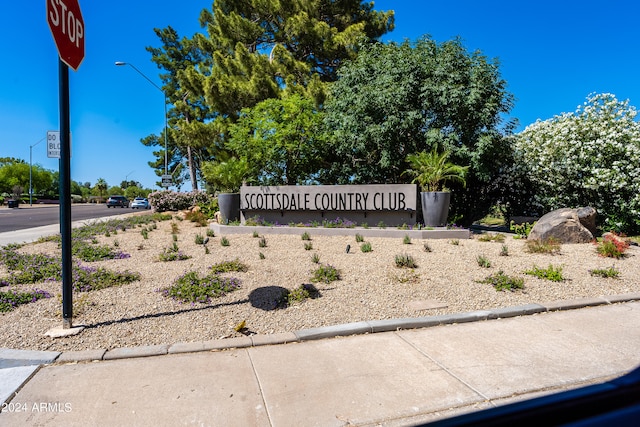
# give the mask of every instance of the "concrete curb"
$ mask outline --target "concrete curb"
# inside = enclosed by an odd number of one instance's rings
[[[229,338],[202,342],[177,343],[170,345],[158,345],[124,348],[117,348],[109,350],[101,349],[80,351],[58,352],[0,349],[0,366],[5,362],[18,366],[53,363],[68,363],[156,356],[171,354],[191,353],[283,344],[353,335],[422,328],[451,324],[490,320],[536,314],[546,312],[575,309],[635,301],[640,301],[640,292],[599,297],[549,302],[542,304],[534,303],[516,306],[470,312],[412,318],[389,319],[366,321],[299,330],[294,332]]]
[[[389,319],[365,321],[300,330],[292,332],[264,335],[255,335],[206,341],[119,348],[61,352],[49,351],[16,350],[0,348],[0,368],[5,368],[56,363],[69,363],[157,356],[172,354],[191,353],[283,344],[353,335],[395,331],[469,322],[492,320],[547,312],[576,309],[636,301],[640,301],[640,293],[629,293],[591,298],[554,301],[540,304],[534,303],[516,306],[470,312],[412,318]]]

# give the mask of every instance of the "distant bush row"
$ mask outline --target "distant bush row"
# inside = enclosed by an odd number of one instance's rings
[[[211,201],[211,196],[204,191],[178,192],[164,190],[149,194],[148,199],[152,207],[158,212],[184,210],[199,204],[209,204]]]

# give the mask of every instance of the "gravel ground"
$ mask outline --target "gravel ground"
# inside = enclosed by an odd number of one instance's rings
[[[266,235],[267,246],[261,249],[252,234],[226,236],[231,244],[224,248],[220,243],[221,236],[211,237],[208,246],[210,253],[206,254],[203,246],[194,244],[196,234],[205,235],[206,230],[186,221],[179,221],[178,246],[191,259],[161,263],[158,258],[165,248],[172,246],[171,221],[164,221],[144,239],[139,229],[132,229],[107,237],[98,235],[98,241],[131,254],[131,258],[85,263],[120,271],[129,270],[141,273],[142,280],[126,285],[74,295],[74,325],[85,325],[87,329],[75,336],[54,339],[44,336],[46,331],[62,324],[59,282],[42,283],[34,286],[49,291],[54,297],[21,306],[8,313],[0,314],[0,348],[65,351],[200,341],[240,336],[234,329],[242,321],[246,322],[245,334],[269,334],[367,320],[414,317],[470,311],[539,302],[636,292],[640,292],[640,248],[631,246],[625,259],[617,260],[599,257],[592,244],[563,245],[559,255],[532,254],[525,252],[525,241],[506,236],[509,256],[500,256],[502,243],[480,241],[475,236],[456,245],[447,240],[415,240],[405,245],[402,238],[367,238],[374,251],[364,254],[353,236],[316,237],[309,228],[313,249],[305,250],[301,236],[305,229],[294,235]],[[171,284],[177,277],[192,269],[205,274],[212,264],[237,258],[249,266],[248,272],[224,273],[242,280],[240,289],[214,300],[209,304],[184,304],[165,297],[157,290]],[[317,266],[310,258],[317,253],[321,263],[335,266],[341,273],[341,280],[329,283],[315,283],[321,296],[284,308],[274,308],[275,300],[283,288],[292,289],[311,282],[311,273]],[[476,282],[500,270],[525,280],[525,290],[499,293],[490,285]],[[545,268],[551,264],[562,267],[565,281],[557,283],[526,275],[524,271],[536,266]],[[619,279],[605,279],[591,276],[588,270],[613,266],[622,272]],[[19,250],[26,252],[59,253],[56,244],[49,242],[26,245]],[[395,267],[394,257],[398,254],[412,255],[418,266],[415,270]],[[442,303],[444,308],[422,309],[414,304],[425,301]],[[492,263],[490,268],[480,267],[475,259],[482,254]],[[0,265],[0,278],[7,274],[6,269]],[[431,253],[424,250],[425,242],[431,247]],[[16,288],[33,289],[33,284]],[[352,247],[348,254],[344,251],[348,244]]]

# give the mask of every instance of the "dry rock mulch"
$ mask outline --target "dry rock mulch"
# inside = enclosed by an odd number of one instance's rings
[[[78,335],[60,338],[44,336],[49,329],[61,326],[61,282],[53,282],[10,287],[25,290],[35,287],[49,291],[54,297],[17,307],[13,311],[0,314],[0,348],[65,351],[202,341],[252,334],[270,334],[367,320],[418,317],[579,298],[640,292],[640,248],[631,246],[623,260],[599,257],[593,244],[564,244],[557,255],[532,254],[525,251],[525,242],[507,234],[504,243],[478,241],[477,236],[455,243],[448,240],[415,240],[406,245],[401,238],[366,238],[374,250],[363,254],[351,231],[345,236],[314,236],[314,228],[302,229],[294,235],[265,235],[267,247],[259,247],[259,239],[250,234],[226,236],[230,246],[221,246],[221,236],[210,237],[207,247],[195,243],[196,235],[205,235],[206,230],[189,221],[161,221],[145,240],[139,229],[134,228],[108,236],[96,236],[100,244],[115,246],[132,257],[83,264],[120,271],[129,270],[141,273],[141,281],[101,290],[74,294],[74,325],[85,325],[86,329]],[[204,275],[213,264],[236,259],[248,265],[247,272],[223,273],[241,280],[241,288],[204,304],[181,303],[165,296],[158,290],[171,285],[176,278],[190,271],[197,271]],[[319,296],[284,308],[276,303],[284,288],[290,290],[311,282],[312,272],[319,266],[311,260],[315,253],[321,264],[336,266],[342,279],[329,283],[315,283]],[[525,279],[524,290],[497,292],[491,285],[478,282],[501,269],[506,274]],[[523,274],[534,266],[545,268],[550,265],[562,267],[564,282],[554,282]],[[173,245],[172,222],[178,224],[177,245],[190,259],[179,261],[161,262],[158,255]],[[45,242],[22,246],[21,252],[59,254],[57,243]],[[410,255],[416,260],[417,269],[396,268],[394,257],[400,254]],[[589,270],[612,267],[621,271],[618,279],[593,277]],[[480,254],[491,262],[491,268],[479,267],[477,259]],[[310,234],[310,242],[300,239],[304,231]],[[0,265],[0,278],[6,276],[7,270]],[[246,327],[239,332],[234,329],[243,321]],[[509,256],[500,256],[504,244]],[[425,252],[425,243],[432,249]]]

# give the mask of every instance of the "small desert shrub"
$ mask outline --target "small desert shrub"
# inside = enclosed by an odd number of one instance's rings
[[[483,255],[478,255],[476,258],[476,260],[479,266],[485,268],[490,268],[491,266],[491,262]]]
[[[516,225],[514,221],[510,221],[510,230],[517,235],[513,238],[528,238],[531,231],[536,222],[530,223],[526,222],[522,224],[517,224]]]
[[[121,272],[116,272],[100,267],[101,268],[79,266],[73,270],[73,290],[77,292],[87,292],[130,283],[140,280],[141,277],[139,273],[127,271]]]
[[[311,258],[311,261],[316,264],[319,264],[320,261],[320,257],[318,253],[314,253]]]
[[[213,273],[200,278],[196,271],[191,271],[177,278],[171,286],[160,290],[163,295],[184,303],[209,303],[212,298],[219,297],[227,293],[237,290],[240,286],[240,281],[235,278],[226,278]]]
[[[179,241],[178,240],[178,238],[177,234],[172,234],[172,240],[175,242]]]
[[[220,240],[221,247],[222,246],[230,246],[230,242],[229,242],[228,238],[223,236]]]
[[[87,307],[96,305],[96,302],[91,302],[88,293],[83,293],[78,296],[73,296],[73,316],[76,317],[84,313]],[[55,313],[56,317],[62,318],[62,294],[56,294],[56,297],[58,304],[59,309]]]
[[[314,299],[319,297],[320,293],[317,288],[311,284],[303,284],[291,290],[286,290],[283,294],[280,300],[278,305],[283,308],[296,304],[301,303],[307,299]]]
[[[398,282],[399,283],[419,283],[420,279],[420,275],[413,270],[402,270],[402,274],[392,276],[394,280]]]
[[[147,228],[143,228],[141,231],[141,235],[143,236],[143,239],[148,239],[148,232]]]
[[[526,240],[526,251],[530,253],[556,254],[560,252],[561,246],[560,242],[556,239],[552,238],[541,240]]]
[[[304,247],[304,249],[308,251],[308,250],[312,250],[313,248],[313,244],[310,242],[305,242]]]
[[[364,242],[364,237],[360,234],[356,233],[355,236],[355,240],[357,243],[361,243]]]
[[[403,244],[411,244],[411,239],[409,235],[405,235],[403,239]]]
[[[629,247],[629,243],[626,242],[616,235],[612,234],[607,234],[604,238],[601,243],[596,243],[596,250],[599,255],[605,257],[609,257],[619,259],[625,257],[625,250]]]
[[[490,284],[498,291],[504,291],[506,290],[513,291],[517,289],[524,289],[524,279],[510,276],[503,274],[505,273],[501,270],[487,277],[478,283]]]
[[[204,236],[200,234],[197,234],[194,240],[195,244],[200,245],[204,244]]]
[[[111,247],[100,245],[94,245],[81,240],[78,240],[72,243],[72,254],[84,261],[91,262],[112,259],[119,259],[130,258],[129,254],[119,251],[114,251]],[[114,240],[114,247],[118,247],[119,243]]]
[[[252,237],[254,238],[258,238],[259,237],[259,233],[257,231],[253,231]]]
[[[184,260],[191,258],[191,257],[187,255],[180,251],[176,243],[174,242],[173,246],[164,250],[159,256],[159,260],[164,262]]]
[[[386,223],[385,225],[384,221],[379,221],[377,225],[378,228],[385,229],[386,227]]]
[[[486,233],[478,237],[478,241],[487,242],[491,242],[493,241],[502,243],[503,241],[504,243],[505,238],[504,234],[499,233],[495,234]]]
[[[530,270],[525,271],[525,274],[532,275],[542,279],[551,280],[549,281],[559,282],[565,280],[562,275],[562,266],[554,267],[553,265],[549,265],[546,269],[538,268],[540,267],[535,266]]]
[[[370,242],[363,242],[360,247],[361,251],[364,253],[372,252],[372,247]]]
[[[460,243],[459,239],[453,239],[448,242],[453,245],[458,246]]]
[[[414,259],[411,255],[405,254],[396,254],[394,260],[395,258],[395,263],[396,267],[403,268],[417,268],[417,265]]]
[[[604,278],[618,278],[620,273],[620,271],[615,268],[614,266],[604,269],[597,269],[589,270],[589,272],[592,276],[596,276]]]
[[[304,232],[301,236],[301,239],[305,241],[307,241],[311,240],[311,238],[308,232]]]
[[[261,248],[263,248],[267,247],[267,242],[265,237],[264,236],[260,238],[258,242],[258,246]]]
[[[207,229],[206,234],[207,237],[215,237],[215,233],[214,233],[213,229],[209,229],[211,228]]]
[[[432,252],[432,248],[430,246],[426,241],[423,245],[423,250],[426,252]]]
[[[509,255],[509,251],[508,246],[503,244],[501,248],[500,254],[498,255],[503,256],[507,256]]]
[[[179,233],[179,227],[177,223],[176,222],[172,222],[171,225],[171,232],[172,234],[176,234]]]
[[[211,267],[211,272],[214,273],[237,272],[244,272],[248,271],[248,265],[245,264],[238,259],[230,261],[226,261],[215,264]]]
[[[198,210],[197,211],[193,211],[187,212],[186,216],[185,214],[185,219],[195,223],[199,227],[206,227],[208,224],[208,218],[202,211]]]
[[[328,265],[320,265],[317,269],[313,270],[312,275],[311,282],[320,282],[329,283],[341,279],[340,272],[334,266]]]
[[[265,255],[261,252],[259,252],[259,259],[263,260],[265,259]]]

